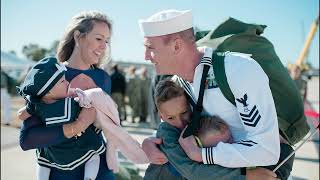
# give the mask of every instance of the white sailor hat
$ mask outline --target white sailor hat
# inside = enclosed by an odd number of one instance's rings
[[[159,36],[180,32],[193,27],[192,13],[191,10],[180,11],[172,9],[168,10],[161,11],[153,15],[147,19],[145,20],[139,20],[139,25],[142,33],[144,37],[150,37]]]

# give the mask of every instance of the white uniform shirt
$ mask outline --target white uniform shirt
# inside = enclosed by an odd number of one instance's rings
[[[277,163],[280,155],[280,148],[278,124],[275,106],[269,85],[268,77],[258,63],[247,55],[238,53],[227,53],[225,59],[225,68],[227,80],[231,90],[236,98],[236,107],[227,100],[223,95],[220,89],[216,86],[210,87],[206,87],[204,95],[203,104],[204,110],[210,115],[218,115],[228,124],[235,143],[232,144],[220,142],[216,147],[202,148],[202,158],[204,164],[217,164],[226,167],[245,167],[273,165]],[[196,67],[193,81],[191,88],[196,98],[198,98],[202,73],[204,65],[201,63]],[[214,77],[212,66],[209,70],[208,76]],[[206,51],[205,57],[212,57],[209,53],[213,50]]]

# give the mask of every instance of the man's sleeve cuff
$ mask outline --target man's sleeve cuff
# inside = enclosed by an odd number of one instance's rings
[[[213,155],[213,148],[211,147],[207,148],[202,148],[201,150],[202,160],[204,164],[214,164]]]
[[[204,164],[208,164],[206,160],[205,148],[202,148],[201,151],[202,160]]]

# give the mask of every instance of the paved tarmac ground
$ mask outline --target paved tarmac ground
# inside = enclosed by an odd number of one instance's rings
[[[19,145],[19,129],[20,123],[18,120],[14,119],[10,126],[1,125],[1,180],[34,180],[36,176],[36,167],[35,152],[34,150],[22,151]],[[294,180],[319,180],[319,131],[311,139],[296,152],[295,161],[292,174]],[[149,127],[147,123],[136,124],[130,123],[130,116],[129,118],[129,122],[124,122],[124,126],[129,133],[140,142],[145,138],[149,136],[154,132]],[[319,113],[319,78],[312,78],[308,85],[308,95],[307,99],[310,101],[309,107]],[[15,119],[15,113],[23,101],[21,98],[13,98],[14,104],[13,102],[12,114]],[[319,118],[308,117],[308,121],[313,132],[315,126],[319,122]],[[147,165],[136,165],[140,170],[140,174],[143,175]],[[128,164],[128,162],[121,156],[120,157],[121,163]]]

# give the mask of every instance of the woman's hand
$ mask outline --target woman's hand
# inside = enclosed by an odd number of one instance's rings
[[[159,145],[162,143],[162,139],[153,137],[145,138],[142,144],[142,148],[147,155],[151,163],[160,165],[164,164],[168,162],[167,158],[163,152],[161,152],[157,145]]]

